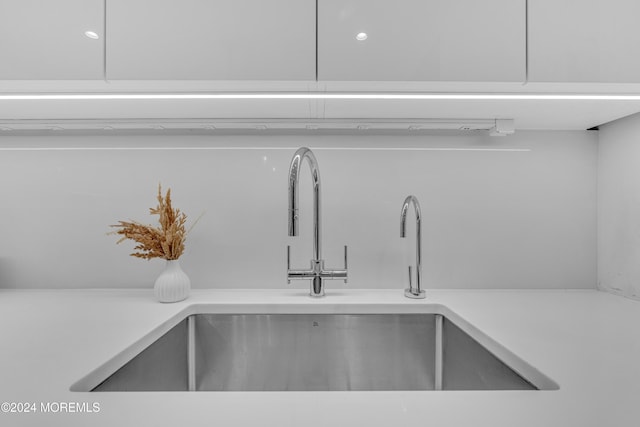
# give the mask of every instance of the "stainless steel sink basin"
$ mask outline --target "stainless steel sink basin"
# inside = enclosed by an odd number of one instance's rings
[[[339,314],[321,313],[266,314],[258,313],[201,313],[187,316],[124,364],[111,363],[74,385],[71,390],[100,392],[109,391],[336,391],[395,390],[524,390],[555,389],[556,384],[504,349],[503,354],[518,366],[509,366],[444,315],[436,313],[343,313]]]

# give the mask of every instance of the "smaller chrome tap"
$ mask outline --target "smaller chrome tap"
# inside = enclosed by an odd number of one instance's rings
[[[400,235],[401,239],[406,237],[406,220],[408,208],[410,203],[413,203],[415,211],[416,217],[416,286],[412,286],[412,267],[408,266],[409,278],[409,286],[404,292],[406,297],[416,299],[421,299],[425,298],[425,291],[421,289],[421,275],[422,271],[421,260],[421,210],[417,197],[410,195],[406,197],[401,210]]]

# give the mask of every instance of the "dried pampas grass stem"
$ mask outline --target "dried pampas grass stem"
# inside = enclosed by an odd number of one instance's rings
[[[131,256],[145,259],[160,258],[167,260],[177,260],[183,253],[188,232],[185,227],[187,216],[181,210],[172,208],[171,195],[171,190],[167,189],[166,196],[162,196],[161,186],[159,184],[157,199],[159,205],[155,208],[150,208],[150,215],[159,215],[159,228],[134,221],[121,221],[111,226],[119,230],[109,233],[123,236],[117,243],[127,240],[132,240],[137,243]],[[194,223],[189,231],[193,228]]]

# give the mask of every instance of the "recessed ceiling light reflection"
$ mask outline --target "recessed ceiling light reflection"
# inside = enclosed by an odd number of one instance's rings
[[[96,40],[99,39],[99,36],[96,32],[92,31],[85,31],[84,34],[88,38]]]
[[[363,32],[361,32],[356,35],[356,39],[359,41],[363,41],[367,39],[368,37],[367,33]]]

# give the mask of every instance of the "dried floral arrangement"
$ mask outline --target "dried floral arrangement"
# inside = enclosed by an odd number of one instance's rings
[[[159,184],[157,199],[159,205],[155,208],[150,208],[150,215],[159,215],[159,228],[134,221],[120,221],[115,225],[110,226],[120,229],[109,233],[123,236],[117,242],[118,244],[129,239],[137,243],[131,256],[145,259],[160,258],[167,260],[177,260],[184,252],[186,236],[196,223],[194,223],[188,231],[185,227],[187,215],[179,210],[172,207],[171,192],[169,188],[163,198],[161,186]]]

